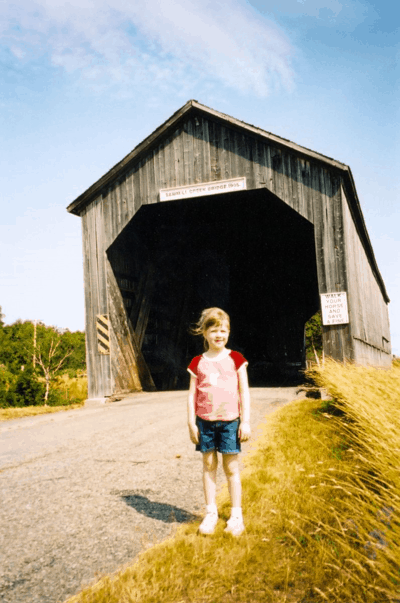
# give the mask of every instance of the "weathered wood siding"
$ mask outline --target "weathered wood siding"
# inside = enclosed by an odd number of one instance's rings
[[[312,174],[312,164],[307,160],[285,152],[281,149],[264,143],[256,138],[226,127],[201,116],[195,117],[191,116],[155,148],[139,160],[138,164],[131,168],[103,192],[102,201],[104,207],[103,213],[106,224],[105,233],[105,247],[109,246],[128,223],[141,206],[159,202],[159,189],[246,176],[248,189],[268,188],[304,217],[313,223],[313,189],[315,185],[320,186],[320,180],[330,179],[329,171],[314,165]]]
[[[348,300],[353,352],[352,358],[358,363],[380,366],[391,366],[391,351],[388,307],[372,269],[352,216],[346,194],[343,188],[341,190],[343,210],[344,228],[346,251],[346,262],[348,277]]]
[[[344,238],[341,208],[340,181],[339,177],[324,169],[319,168],[312,165],[313,196],[313,217],[318,279],[319,293],[324,293],[340,291],[347,291],[347,281]],[[323,341],[324,351],[326,355],[338,360],[351,356],[352,352],[349,325],[323,326]]]
[[[106,282],[106,258],[104,246],[104,222],[102,212],[102,199],[98,198],[82,211],[82,226],[84,257],[85,303],[86,349],[89,398],[95,398],[111,395],[114,387],[111,381],[110,356],[98,353],[96,323],[96,315],[101,314],[108,314],[108,298]]]
[[[84,256],[86,347],[89,398],[95,398],[107,396],[126,390],[140,391],[144,382],[149,389],[154,388],[154,383],[142,356],[130,323],[127,319],[124,302],[106,253],[107,248],[119,234],[115,229],[115,224],[126,218],[126,210],[125,197],[120,195],[119,187],[114,187],[108,195],[97,197],[82,213],[82,225]],[[97,314],[108,314],[110,319],[110,354],[106,355],[99,353],[97,343],[96,318]]]
[[[349,291],[351,319],[354,323],[351,334],[349,325],[325,327],[323,336],[325,353],[340,360],[346,357],[387,363],[389,343],[383,343],[382,332],[389,342],[387,309],[377,282],[368,267],[368,261],[355,229],[348,207],[340,187],[341,177],[337,169],[292,148],[284,146],[198,112],[191,112],[175,128],[141,154],[134,165],[124,168],[82,212],[85,265],[85,291],[89,386],[90,397],[109,395],[117,389],[137,388],[140,368],[140,347],[143,340],[148,308],[143,306],[138,323],[138,305],[135,317],[124,302],[105,254],[142,205],[159,203],[159,189],[246,176],[248,190],[266,188],[314,225],[319,292]],[[97,353],[95,317],[99,313],[110,314],[112,334],[112,358]]]

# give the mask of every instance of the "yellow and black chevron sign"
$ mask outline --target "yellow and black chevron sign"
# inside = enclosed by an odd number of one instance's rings
[[[108,355],[110,352],[109,322],[109,315],[97,315],[96,318],[97,338],[98,344],[98,349],[99,353]]]

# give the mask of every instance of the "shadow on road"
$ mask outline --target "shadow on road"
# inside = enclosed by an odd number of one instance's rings
[[[150,518],[159,520],[165,523],[172,523],[176,522],[181,523],[187,523],[197,518],[196,516],[185,510],[172,505],[151,501],[147,497],[137,494],[123,494],[121,498],[127,505],[133,508],[138,512]]]

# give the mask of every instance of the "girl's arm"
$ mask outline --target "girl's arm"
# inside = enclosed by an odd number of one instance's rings
[[[189,389],[188,398],[187,409],[188,421],[189,433],[191,441],[195,444],[199,444],[199,433],[198,428],[196,424],[195,405],[195,401],[197,382],[197,378],[191,375],[190,385]]]
[[[241,441],[247,441],[250,437],[251,433],[250,422],[250,395],[248,382],[247,369],[247,365],[243,365],[239,368],[238,373],[239,389],[241,405],[241,421],[239,431],[239,436]]]

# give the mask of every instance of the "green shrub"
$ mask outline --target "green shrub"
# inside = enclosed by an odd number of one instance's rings
[[[39,381],[36,375],[32,369],[26,368],[25,370],[20,372],[15,382],[9,389],[6,396],[7,406],[19,407],[40,405],[44,403],[44,393],[45,389],[43,383]]]
[[[7,408],[9,405],[8,398],[8,394],[11,387],[15,382],[16,378],[5,366],[6,365],[0,364],[0,408]]]

